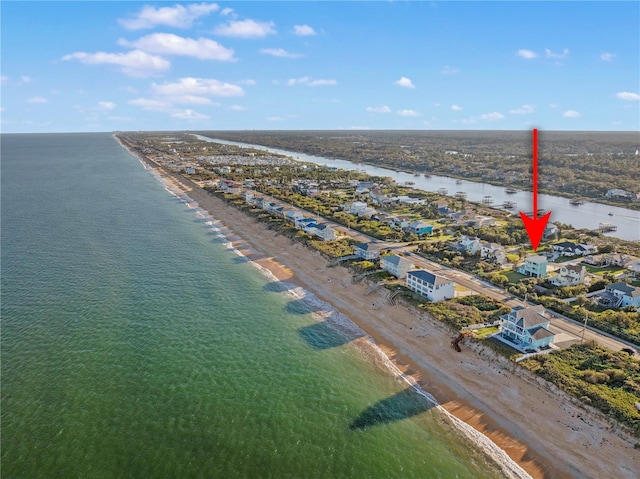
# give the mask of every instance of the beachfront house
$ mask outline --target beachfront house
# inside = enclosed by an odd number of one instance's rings
[[[640,308],[640,287],[635,287],[623,282],[618,282],[607,285],[604,291],[599,294],[599,305],[608,308],[623,308],[629,306]]]
[[[526,307],[518,306],[512,309],[508,314],[500,316],[500,329],[499,338],[513,347],[521,351],[536,351],[547,348],[550,346],[554,339],[554,335],[549,329],[549,320],[545,315],[545,308],[541,304],[533,307]]]
[[[309,232],[317,223],[316,219],[310,218],[300,218],[295,221],[295,225],[296,229],[302,230],[306,232]]]
[[[396,255],[389,255],[380,257],[380,265],[382,269],[388,272],[394,276],[399,279],[404,279],[408,271],[412,270],[414,267],[413,263],[409,260],[403,257]]]
[[[586,274],[586,269],[584,266],[563,264],[555,275],[550,278],[550,283],[556,286],[573,286],[583,284]]]
[[[377,259],[380,255],[380,248],[370,243],[354,243],[354,254],[359,257],[364,259],[369,260]]]
[[[312,234],[320,238],[324,241],[330,241],[336,239],[335,230],[326,224],[316,224],[311,230],[311,234]]]
[[[297,221],[303,219],[303,216],[301,212],[296,210],[286,210],[284,213],[284,219],[290,222],[295,224],[296,222]]]
[[[430,301],[435,302],[453,298],[455,293],[454,284],[452,281],[425,270],[417,270],[413,271],[408,271],[406,275],[406,284],[407,288],[416,293],[429,299]]]
[[[525,275],[532,277],[539,278],[543,278],[547,276],[547,258],[543,256],[535,255],[526,258],[524,263],[518,268],[518,272]]]

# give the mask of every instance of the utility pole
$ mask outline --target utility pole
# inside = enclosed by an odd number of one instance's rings
[[[581,343],[582,344],[584,340],[584,336],[586,328],[587,323],[588,315],[589,314],[585,313],[585,316],[583,328],[582,332]]]

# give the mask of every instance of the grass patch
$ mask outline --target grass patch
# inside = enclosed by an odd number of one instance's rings
[[[517,272],[518,271],[509,271],[509,272],[502,273],[508,278],[510,283],[516,283],[521,280],[526,278],[527,280],[528,276]]]
[[[590,273],[599,276],[603,276],[606,272],[615,273],[619,272],[624,271],[624,268],[617,266],[602,267],[597,267],[590,265],[585,264],[586,270]]]
[[[496,326],[490,326],[492,327],[481,328],[474,330],[473,331],[474,337],[478,338],[479,339],[484,339],[498,332],[500,327]]]

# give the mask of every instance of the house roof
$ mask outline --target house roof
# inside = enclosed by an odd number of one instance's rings
[[[556,336],[550,331],[542,326],[537,326],[529,330],[529,333],[533,339],[538,340],[544,339],[546,338]]]
[[[543,256],[537,255],[535,256],[530,256],[525,259],[526,262],[541,263],[545,263],[547,262],[547,258]]]
[[[437,276],[434,274],[425,270],[418,270],[414,271],[407,272],[407,275],[411,275],[417,278],[422,280],[427,283],[432,284],[435,286],[445,284],[453,282],[449,280],[440,276]]]
[[[380,248],[370,243],[355,243],[354,246],[357,250],[358,249],[365,251],[370,251],[368,250],[374,251],[378,251]]]
[[[402,264],[409,266],[407,265],[413,264],[408,260],[400,256],[396,255],[388,255],[390,256],[385,256],[381,258],[381,261],[384,262],[397,266],[404,265]]]
[[[532,307],[526,307],[519,306],[512,309],[512,314],[514,314],[516,318],[516,323],[526,329],[548,322],[548,319],[540,315],[545,311],[543,304]]]
[[[619,291],[623,293],[627,296],[634,297],[640,297],[640,288],[629,285],[623,282],[620,282],[611,284],[606,287],[607,290],[615,290]]]
[[[583,267],[585,266],[565,264],[567,265],[563,265],[566,270],[571,271],[578,273],[579,273],[585,268]]]

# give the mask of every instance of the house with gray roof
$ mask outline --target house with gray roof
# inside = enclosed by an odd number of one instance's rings
[[[354,243],[354,254],[359,257],[368,260],[377,259],[380,254],[380,247],[375,245],[371,243]]]
[[[553,343],[554,335],[549,329],[549,320],[544,314],[546,309],[541,304],[533,307],[526,307],[518,306],[512,309],[510,313],[500,316],[500,331],[499,335],[500,339],[515,348],[521,351],[537,351],[548,347]]]
[[[414,267],[413,263],[409,260],[401,256],[395,255],[389,255],[380,257],[380,265],[382,269],[388,272],[394,276],[399,279],[404,279],[408,271],[412,270]]]
[[[599,305],[610,308],[623,308],[629,306],[640,308],[640,287],[636,287],[623,282],[618,282],[606,285],[604,292],[599,294]]]

